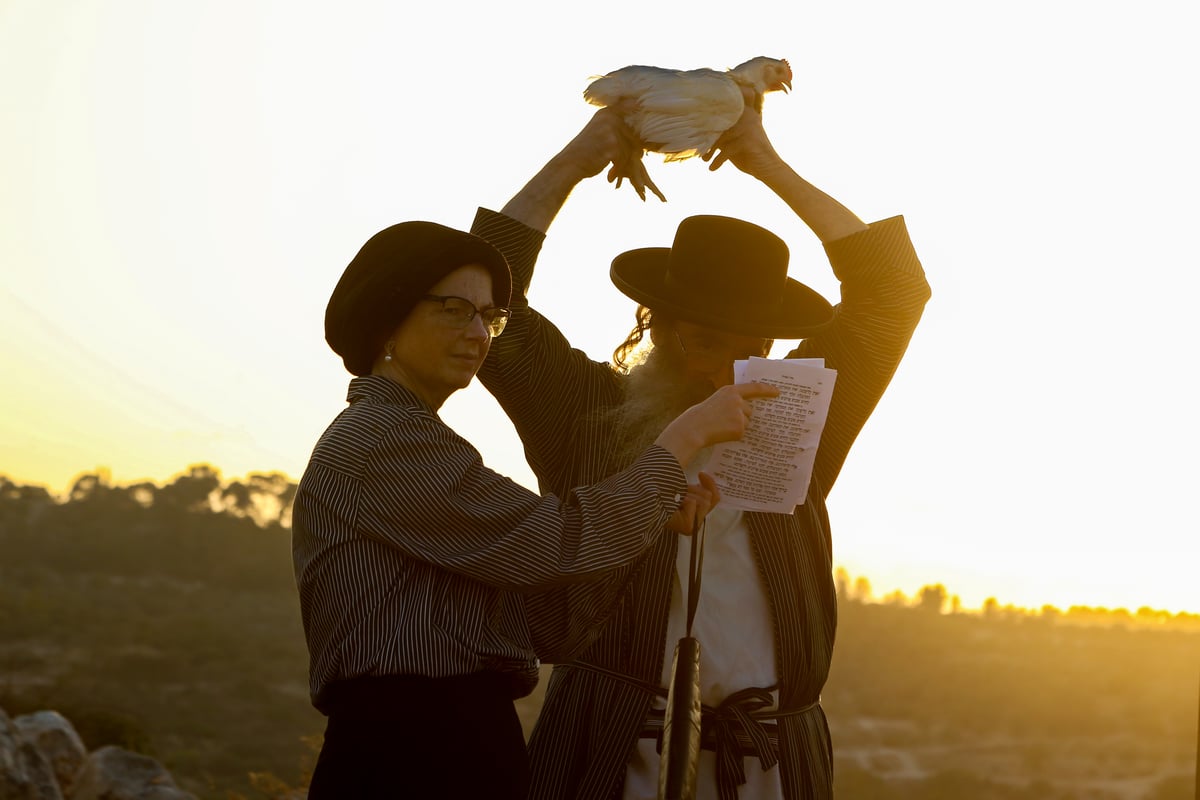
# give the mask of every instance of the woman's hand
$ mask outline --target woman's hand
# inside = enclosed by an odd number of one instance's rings
[[[687,409],[664,429],[654,442],[673,454],[684,469],[703,448],[719,443],[741,439],[744,434],[753,410],[753,401],[762,398],[773,398],[779,395],[779,389],[766,383],[751,382],[743,384],[730,384],[717,389],[705,400]]]

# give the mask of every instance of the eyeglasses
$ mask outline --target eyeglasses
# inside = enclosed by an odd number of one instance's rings
[[[508,308],[494,307],[479,309],[467,299],[455,296],[444,296],[428,294],[421,299],[442,303],[441,319],[449,326],[458,329],[465,328],[478,314],[491,337],[497,337],[504,331],[510,312]]]
[[[751,356],[765,356],[771,346],[771,340],[760,340],[758,347],[717,344],[702,340],[688,348],[676,329],[674,335],[685,358],[696,368],[710,372],[726,368],[735,361],[747,359]]]

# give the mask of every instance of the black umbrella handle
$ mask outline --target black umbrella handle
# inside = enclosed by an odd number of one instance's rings
[[[662,749],[660,757],[658,800],[694,800],[696,787],[696,776],[701,740],[701,709],[699,669],[700,647],[698,640],[689,636],[679,639],[675,649],[664,721]]]
[[[664,722],[659,771],[658,800],[694,800],[696,787],[696,777],[701,741],[700,643],[691,634],[699,598],[703,558],[704,524],[700,521],[692,536],[688,579],[686,635],[677,642],[673,657]]]
[[[702,519],[696,526],[691,538],[687,595],[686,637],[691,637],[694,620],[699,600],[701,584],[705,533],[705,524]]]

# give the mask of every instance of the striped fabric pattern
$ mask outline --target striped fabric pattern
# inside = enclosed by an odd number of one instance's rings
[[[829,672],[836,624],[830,528],[825,503],[850,448],[892,378],[931,293],[901,217],[893,217],[826,247],[827,256],[843,288],[834,324],[819,336],[800,343],[790,357],[820,357],[839,374],[806,503],[790,515],[747,513],[751,544],[771,608],[781,709],[798,710],[818,699]],[[612,460],[621,431],[606,428],[598,412],[621,400],[621,376],[570,347],[558,330],[529,305],[518,289],[527,290],[544,235],[496,212],[479,208],[472,230],[495,244],[508,258],[514,280],[513,314],[503,337],[498,339],[478,376],[512,419],[543,490],[554,491],[593,480],[622,466]],[[530,745],[533,774],[532,798],[620,798],[624,772],[652,698],[628,683],[565,663],[556,665]],[[665,536],[652,545],[598,639],[580,657],[584,661],[655,685],[661,675],[677,539]],[[789,800],[832,797],[832,747],[824,715],[818,703],[810,712],[780,720],[782,795]]]
[[[347,406],[323,434],[300,481],[293,510],[293,553],[303,624],[310,655],[310,691],[314,704],[321,709],[322,689],[338,679],[399,674],[445,677],[492,669],[513,676],[514,696],[526,695],[536,685],[539,656],[564,657],[587,645],[632,573],[629,567],[651,543],[667,537],[662,530],[687,482],[673,455],[652,445],[625,471],[554,496],[541,496],[486,468],[478,452],[402,386],[382,376],[368,376],[351,380]],[[537,623],[527,621],[527,603],[537,611]]]

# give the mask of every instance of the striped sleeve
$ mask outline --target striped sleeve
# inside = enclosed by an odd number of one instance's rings
[[[545,233],[525,225],[497,212],[479,208],[471,228],[471,232],[487,240],[503,254],[512,273],[514,292],[512,303],[523,305],[528,304],[526,299],[537,257],[545,240]]]
[[[493,668],[514,677],[514,691],[527,694],[537,682],[537,654],[570,653],[595,637],[592,627],[605,617],[645,547],[657,541],[687,482],[675,458],[659,446],[648,448],[628,470],[556,496],[543,497],[486,468],[477,451],[402,388],[384,377],[369,376],[352,380],[350,403],[320,438],[298,486],[293,515],[293,556],[303,624],[310,655],[310,692],[315,706],[324,711],[325,688],[334,682],[363,675],[411,673],[440,677]]]
[[[494,341],[478,374],[479,381],[494,395],[519,434],[530,467],[539,478],[543,491],[563,491],[564,485],[590,481],[593,473],[576,482],[580,474],[568,432],[594,408],[613,402],[620,391],[618,375],[607,365],[592,359],[585,352],[574,347],[551,321],[529,306],[524,297],[513,297],[511,317],[503,335]],[[513,273],[514,286],[528,286],[545,234],[501,214],[480,208],[471,231],[486,238],[505,254]],[[601,451],[607,445],[596,443]]]
[[[385,432],[373,448],[366,462],[360,519],[363,532],[386,542],[409,556],[502,589],[525,592],[594,576],[636,558],[660,533],[673,510],[677,494],[686,490],[686,480],[675,458],[658,446],[648,449],[631,467],[598,483],[577,488],[567,496],[541,496],[486,468],[476,449],[431,415],[418,412]]]
[[[898,216],[870,224],[868,230],[828,243],[825,247],[831,265],[841,284],[841,298],[836,307],[834,324],[828,330],[804,342],[789,355],[803,357],[824,357],[826,366],[838,371],[833,398],[814,467],[815,482],[828,494],[851,447],[893,377],[930,296],[930,289],[902,217]]]

